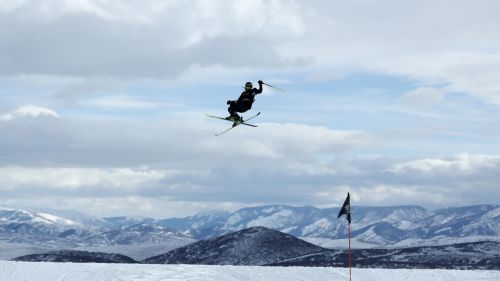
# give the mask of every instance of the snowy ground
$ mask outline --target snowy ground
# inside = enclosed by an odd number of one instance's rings
[[[5,281],[110,281],[114,280],[141,281],[185,281],[234,281],[238,280],[247,281],[291,281],[298,280],[305,281],[348,280],[348,270],[344,268],[316,268],[294,267],[218,266],[183,265],[148,265],[126,264],[85,264],[63,263],[33,263],[0,261],[0,280]],[[495,281],[500,280],[500,271],[470,271],[448,270],[406,270],[400,269],[396,270],[378,269],[353,269],[353,280],[360,281],[456,281],[484,281],[488,280]]]

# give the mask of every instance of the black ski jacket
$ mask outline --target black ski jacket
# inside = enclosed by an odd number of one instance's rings
[[[252,90],[242,92],[240,96],[237,101],[239,103],[253,103],[255,100],[255,95],[262,93],[263,89],[262,88],[262,84],[259,84],[259,89],[255,88],[251,89]]]

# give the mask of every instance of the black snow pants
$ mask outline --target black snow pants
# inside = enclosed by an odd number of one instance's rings
[[[252,102],[248,100],[245,100],[241,101],[230,101],[228,111],[229,112],[231,116],[238,116],[237,112],[243,113],[251,109],[252,105]]]

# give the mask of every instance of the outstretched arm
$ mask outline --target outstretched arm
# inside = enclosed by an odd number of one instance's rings
[[[259,87],[260,88],[256,90],[255,93],[258,94],[262,93],[263,89],[262,84],[263,86],[263,81],[261,80],[258,81]]]

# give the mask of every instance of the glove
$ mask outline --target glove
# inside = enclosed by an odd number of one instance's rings
[[[228,100],[227,103],[228,106],[231,102],[231,100]]]
[[[259,79],[258,84],[263,84],[264,83],[261,79],[260,81]]]

